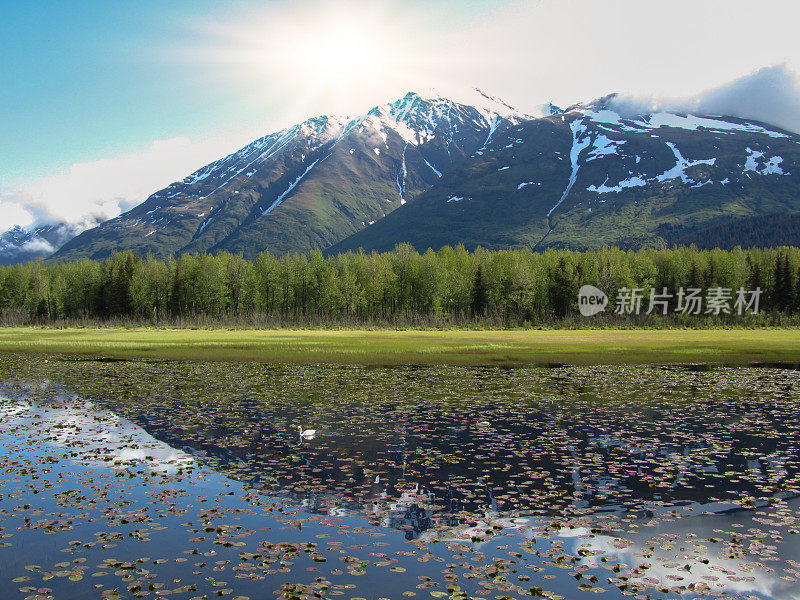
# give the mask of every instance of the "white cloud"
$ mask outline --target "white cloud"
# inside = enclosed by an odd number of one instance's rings
[[[30,211],[25,208],[24,203],[18,202],[15,198],[11,198],[0,200],[0,231],[4,231],[15,225],[26,227],[34,223],[34,218]]]
[[[800,83],[795,75],[789,72],[784,65],[762,69],[751,75],[739,79],[727,85],[709,91],[697,98],[695,111],[708,114],[722,114],[763,121],[800,133]]]
[[[796,24],[800,14],[800,3],[784,0],[673,0],[668,3],[637,0],[565,0],[549,2],[520,0],[503,6],[459,32],[458,52],[464,59],[451,76],[489,90],[524,110],[529,102],[538,103],[552,101],[559,105],[566,105],[616,92],[634,96],[683,97],[724,83],[768,65],[785,64],[794,71],[800,71],[800,46],[796,41]]]
[[[783,65],[764,68],[726,84],[690,97],[677,99],[657,98],[617,97],[613,102],[616,109],[627,114],[641,114],[661,110],[670,112],[689,113],[704,115],[724,115],[765,122],[793,132],[800,133],[800,80]]]
[[[91,227],[96,220],[112,218],[145,200],[150,195],[250,141],[250,136],[239,134],[220,139],[193,141],[186,138],[158,140],[142,151],[120,156],[74,164],[64,172],[28,183],[16,189],[3,191],[0,195],[0,232],[17,224],[24,227],[62,222]]]
[[[11,254],[18,253],[35,253],[43,255],[52,254],[57,249],[44,239],[39,237],[33,237],[22,244],[18,247],[9,249]]]

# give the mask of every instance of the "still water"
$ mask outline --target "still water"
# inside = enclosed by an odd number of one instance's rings
[[[800,445],[800,371],[774,368],[711,369],[631,367],[495,369],[489,368],[390,368],[80,361],[7,356],[2,358],[0,394],[0,598],[390,598],[590,598],[672,598],[721,597],[800,600]]]

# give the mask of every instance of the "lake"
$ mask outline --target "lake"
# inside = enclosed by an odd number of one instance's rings
[[[304,366],[222,363],[107,361],[3,355],[0,368],[0,599],[183,598],[485,598],[657,598],[727,597],[769,600],[800,600],[800,370],[772,367],[569,367],[509,368]]]

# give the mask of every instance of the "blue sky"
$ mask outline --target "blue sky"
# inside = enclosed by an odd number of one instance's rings
[[[197,74],[171,61],[158,62],[157,51],[177,42],[176,36],[187,36],[186,23],[200,13],[211,20],[220,13],[219,3],[191,1],[165,3],[156,1],[117,2],[84,0],[80,2],[3,2],[0,38],[0,106],[5,117],[0,120],[0,138],[13,143],[0,146],[0,179],[14,183],[35,175],[46,175],[51,169],[149,144],[152,140],[228,127],[230,101],[221,90],[201,87]]]
[[[154,140],[188,135],[209,136],[270,123],[270,113],[279,108],[279,99],[269,97],[258,107],[243,92],[219,84],[220,80],[204,65],[180,60],[171,54],[182,47],[192,48],[202,44],[201,24],[248,18],[249,14],[268,6],[268,2],[229,1],[223,3],[198,0],[139,0],[133,1],[83,0],[79,2],[52,1],[0,2],[0,43],[0,107],[4,116],[0,121],[0,139],[7,141],[0,146],[0,183],[11,186],[77,162],[147,146]],[[458,2],[450,5],[460,20],[487,10],[486,2]]]
[[[526,111],[549,100],[564,105],[617,91],[639,97],[686,97],[772,65],[784,65],[789,74],[800,70],[800,46],[796,41],[797,3],[793,0],[673,0],[668,3],[645,0],[311,0],[231,1],[183,0],[0,2],[0,227],[65,218],[76,220],[88,213],[108,217],[145,199],[149,194],[256,137],[318,113],[358,114],[411,90],[435,86],[443,94],[458,87],[479,86]]]

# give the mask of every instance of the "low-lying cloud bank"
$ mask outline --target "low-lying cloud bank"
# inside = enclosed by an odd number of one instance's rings
[[[243,139],[222,139],[194,142],[185,137],[156,141],[143,151],[122,156],[74,164],[65,172],[33,182],[18,189],[7,190],[0,192],[0,233],[16,225],[24,228],[65,222],[81,228],[93,227],[97,222],[112,218],[142,202],[153,193],[180,179],[237,148],[244,143]]]
[[[704,92],[693,97],[680,99],[668,99],[617,97],[612,101],[613,107],[625,114],[645,114],[657,111],[711,115],[723,115],[764,122],[800,134],[800,80],[782,64],[762,69],[724,85]]]

